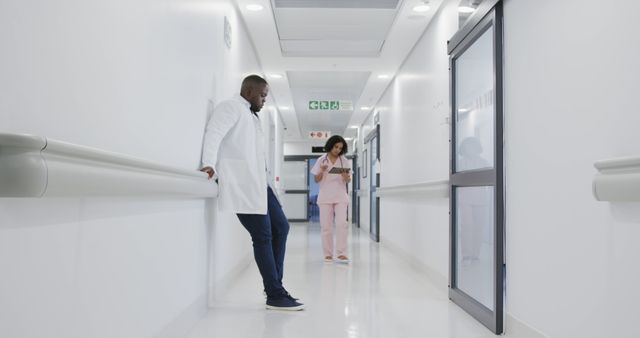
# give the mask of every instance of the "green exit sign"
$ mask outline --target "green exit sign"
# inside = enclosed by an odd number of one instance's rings
[[[327,100],[309,100],[308,103],[308,109],[311,110],[352,110],[353,105],[352,105],[351,101]]]

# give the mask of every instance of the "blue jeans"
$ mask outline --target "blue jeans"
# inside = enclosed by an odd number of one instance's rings
[[[264,289],[268,297],[273,298],[278,298],[287,294],[282,284],[283,272],[283,268],[287,238],[289,230],[289,224],[285,215],[278,201],[270,187],[268,187],[267,195],[268,201],[268,210],[267,215],[251,214],[236,214],[240,221],[250,234],[252,239],[253,245],[254,257],[263,280]]]

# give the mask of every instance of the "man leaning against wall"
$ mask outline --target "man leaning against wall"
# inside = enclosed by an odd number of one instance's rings
[[[250,74],[242,82],[240,94],[220,103],[215,109],[206,127],[204,140],[201,171],[206,172],[210,179],[216,174],[219,184],[219,209],[233,211],[251,236],[253,244],[254,257],[263,280],[264,291],[267,297],[266,304],[267,309],[291,311],[303,310],[304,306],[283,287],[283,268],[289,225],[279,202],[268,180],[264,142],[264,136],[258,114],[265,104],[269,89],[267,81],[259,76]]]

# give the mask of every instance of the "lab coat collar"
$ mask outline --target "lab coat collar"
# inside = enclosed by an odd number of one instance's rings
[[[236,100],[240,101],[244,105],[249,109],[251,108],[251,103],[239,94],[236,94],[235,96]]]

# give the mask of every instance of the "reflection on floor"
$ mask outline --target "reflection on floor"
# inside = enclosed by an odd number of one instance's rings
[[[407,338],[419,337],[482,338],[496,337],[492,333],[451,302],[443,291],[433,286],[427,278],[386,249],[371,241],[367,232],[353,228],[350,240],[351,264],[324,263],[322,257],[318,223],[292,224],[285,267],[285,285],[292,295],[300,298],[307,308],[299,312],[285,312],[265,310],[260,279],[255,265],[246,270],[225,296],[220,299],[210,310],[207,316],[192,329],[187,338],[211,338],[215,337],[234,338],[384,338],[398,337]]]

